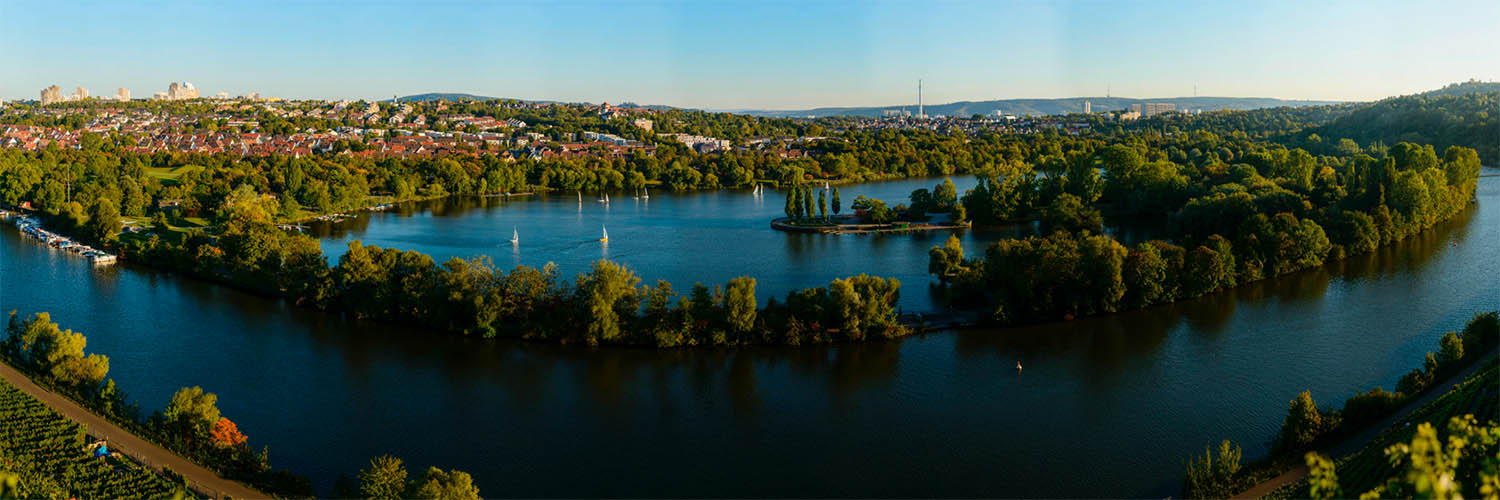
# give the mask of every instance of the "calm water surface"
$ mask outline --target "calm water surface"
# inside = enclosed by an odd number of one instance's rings
[[[899,341],[829,347],[676,350],[600,349],[472,340],[344,319],[129,265],[97,268],[22,238],[12,228],[0,229],[0,309],[49,310],[61,324],[89,335],[89,350],[111,356],[111,375],[148,409],[161,408],[180,385],[199,385],[220,395],[220,407],[259,445],[271,447],[273,464],[311,476],[325,488],[338,473],[353,474],[377,453],[402,456],[413,470],[431,465],[469,470],[488,496],[875,496],[1126,497],[1175,495],[1184,458],[1225,437],[1243,444],[1248,456],[1262,455],[1292,396],[1307,388],[1325,405],[1377,384],[1389,387],[1447,332],[1477,311],[1500,308],[1500,178],[1482,180],[1478,205],[1448,224],[1381,252],[1211,297],[1129,313],[1022,328],[935,333]],[[432,205],[324,231],[331,253],[350,237],[449,257],[485,253],[501,264],[556,262],[570,275],[607,252],[590,240],[601,222],[610,225],[609,257],[630,263],[645,280],[720,283],[740,273],[758,277],[764,295],[867,270],[902,278],[906,309],[927,306],[925,251],[947,235],[795,236],[765,231],[765,218],[781,211],[780,194],[758,202],[723,193],[652,197],[649,208],[617,199],[609,209],[560,199],[472,207]],[[891,200],[880,185],[843,188],[845,204],[863,190]],[[964,233],[971,252],[998,235]],[[506,241],[515,224],[523,243],[514,254]],[[547,221],[529,223],[515,212],[530,212]]]
[[[1034,223],[973,231],[937,231],[914,234],[827,235],[779,232],[768,227],[772,218],[784,216],[785,192],[766,189],[760,197],[746,191],[655,193],[645,200],[614,192],[608,205],[599,201],[603,195],[570,193],[510,199],[469,197],[405,204],[396,210],[368,215],[336,224],[318,223],[311,227],[332,262],[347,251],[348,241],[361,240],[364,244],[414,250],[433,256],[439,263],[452,257],[486,256],[504,270],[519,265],[538,267],[553,261],[569,280],[601,257],[627,264],[648,285],[664,278],[685,294],[696,281],[713,287],[745,274],[756,278],[761,301],[773,296],[782,301],[788,292],[805,287],[826,286],[830,280],[864,273],[897,278],[903,283],[901,306],[914,312],[938,309],[929,287],[927,251],[957,233],[969,255],[981,255],[985,246],[997,239],[1035,234]],[[884,200],[891,206],[908,203],[912,190],[935,187],[940,178],[839,186],[845,214],[859,194]],[[1160,224],[1136,222],[1110,225],[1108,232],[1130,243],[1159,235]],[[960,194],[978,183],[973,176],[953,177]],[[598,241],[606,227],[610,237],[607,244]],[[519,244],[510,244],[511,235],[519,233]]]

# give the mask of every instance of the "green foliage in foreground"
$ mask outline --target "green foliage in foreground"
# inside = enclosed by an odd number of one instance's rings
[[[1238,477],[1242,450],[1227,439],[1220,444],[1216,460],[1211,450],[1206,450],[1203,457],[1190,459],[1183,483],[1183,498],[1227,498],[1249,486],[1244,478]]]
[[[12,488],[7,498],[169,498],[178,488],[164,478],[123,458],[94,458],[88,449],[83,427],[61,416],[37,400],[4,381],[0,381],[0,472],[10,472],[15,480],[14,486],[0,486],[0,490]]]
[[[1245,468],[1227,467],[1227,463],[1238,464],[1238,453],[1228,454],[1232,443],[1223,443],[1218,464],[1206,456],[1202,460],[1190,459],[1183,484],[1183,497],[1188,498],[1224,498],[1245,490],[1291,467],[1293,460],[1305,461],[1309,468],[1318,474],[1305,481],[1279,489],[1270,496],[1277,498],[1337,498],[1341,492],[1355,494],[1372,490],[1393,476],[1395,464],[1383,452],[1388,446],[1407,440],[1418,424],[1444,425],[1452,418],[1468,416],[1479,424],[1492,425],[1500,418],[1500,388],[1493,383],[1500,375],[1500,360],[1494,357],[1476,362],[1473,358],[1490,352],[1500,341],[1500,310],[1476,314],[1459,334],[1447,333],[1439,344],[1446,347],[1457,343],[1470,346],[1468,354],[1438,362],[1430,352],[1425,367],[1415,371],[1428,381],[1410,392],[1387,392],[1379,387],[1350,397],[1341,409],[1319,409],[1310,392],[1304,391],[1290,402],[1284,422],[1274,441],[1270,455]],[[1394,411],[1427,388],[1433,381],[1451,377],[1471,361],[1485,364],[1461,384],[1389,428],[1359,453],[1339,462],[1336,468],[1339,479],[1333,479],[1333,466],[1325,457],[1301,454],[1344,439]],[[1461,478],[1475,485],[1478,477],[1469,473]],[[1388,490],[1386,495],[1402,496],[1404,490]],[[1491,449],[1486,456],[1494,456],[1497,450]]]
[[[401,459],[386,455],[374,458],[368,467],[359,473],[358,491],[335,492],[336,495],[354,497],[370,500],[418,499],[429,500],[480,500],[479,492],[468,473],[455,470],[444,471],[435,467],[429,467],[418,479],[407,481],[408,474]]]
[[[13,310],[9,318],[0,353],[5,361],[41,384],[69,397],[91,411],[137,436],[151,441],[228,479],[241,481],[261,491],[284,497],[306,497],[312,494],[310,481],[283,470],[272,470],[267,451],[255,452],[245,441],[245,437],[234,430],[233,423],[221,417],[216,406],[217,397],[197,387],[180,389],[163,411],[147,417],[107,375],[108,360],[99,355],[85,355],[83,348],[87,339],[80,333],[60,329],[47,312],[39,312],[24,320]],[[216,424],[223,439],[215,439]],[[86,373],[88,377],[78,377],[75,373]]]

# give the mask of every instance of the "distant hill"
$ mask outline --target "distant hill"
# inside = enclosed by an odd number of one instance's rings
[[[1149,103],[1172,103],[1180,110],[1201,109],[1205,111],[1222,110],[1244,110],[1287,106],[1296,107],[1335,104],[1339,101],[1286,100],[1271,98],[1207,97],[1186,97],[1145,99],[1105,97],[1079,97],[1075,98],[1035,99],[1012,99],[985,101],[965,101],[943,104],[925,105],[925,112],[930,116],[938,115],[949,116],[995,115],[997,110],[1009,115],[1052,115],[1082,112],[1084,101],[1090,102],[1092,111],[1099,112],[1126,109],[1132,104]],[[743,110],[738,112],[755,116],[774,117],[879,116],[886,110],[903,110],[916,114],[916,105],[901,106],[816,108],[807,110]]]
[[[1500,83],[1471,81],[1424,93],[1383,99],[1307,132],[1317,134],[1324,141],[1331,144],[1339,139],[1351,139],[1362,147],[1378,141],[1388,146],[1400,142],[1410,142],[1433,145],[1440,156],[1448,146],[1457,145],[1476,149],[1485,165],[1500,165],[1500,111]]]
[[[396,102],[424,102],[445,100],[446,101],[460,101],[465,100],[470,101],[511,100],[532,103],[556,103],[560,101],[536,100],[483,96],[464,93],[426,93],[397,97]],[[669,106],[659,105],[640,105],[627,102],[614,105],[618,107],[629,108],[637,108],[659,110],[678,109]],[[582,104],[591,105],[596,103],[581,102],[569,104]],[[392,102],[388,99],[381,102]]]
[[[1460,96],[1475,93],[1500,92],[1500,82],[1486,82],[1475,80],[1465,82],[1450,84],[1440,89],[1425,92],[1417,95],[1426,96]]]
[[[482,96],[463,93],[424,93],[426,94],[409,95],[396,98],[395,100],[399,102],[423,102],[443,100],[452,101],[468,100],[471,101],[484,101],[502,99],[497,97]],[[381,102],[391,102],[391,100],[384,100]]]

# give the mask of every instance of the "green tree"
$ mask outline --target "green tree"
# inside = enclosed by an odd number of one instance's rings
[[[937,185],[932,192],[932,199],[935,211],[941,211],[949,209],[957,202],[958,196],[957,188],[950,178],[944,178],[943,182]]]
[[[359,491],[363,498],[371,500],[398,500],[402,498],[407,488],[407,471],[404,466],[401,459],[386,455],[382,455],[372,459],[368,467],[359,472]]]
[[[1081,231],[1087,231],[1098,233],[1102,231],[1102,216],[1098,209],[1083,204],[1082,200],[1072,194],[1062,193],[1047,208],[1043,215],[1042,221],[1045,232],[1060,229],[1076,232]]]
[[[1310,446],[1320,433],[1322,426],[1322,416],[1311,396],[1310,391],[1302,391],[1297,398],[1291,401],[1279,435],[1277,444],[1280,449],[1291,451],[1303,450]]]
[[[726,303],[730,326],[735,332],[743,334],[753,330],[757,314],[756,282],[754,278],[742,276],[729,281],[726,291]]]
[[[1440,340],[1440,349],[1436,357],[1439,366],[1452,366],[1452,364],[1458,362],[1465,354],[1463,342],[1456,332],[1447,332]]]
[[[167,220],[165,213],[166,212],[158,211],[152,216],[152,230],[159,235],[166,235],[170,230],[170,225]]]
[[[839,214],[841,210],[841,203],[840,196],[838,187],[833,189],[831,205],[832,211],[835,215]]]
[[[1223,440],[1218,450],[1217,461],[1212,450],[1206,449],[1201,459],[1195,458],[1190,459],[1183,482],[1183,497],[1191,499],[1206,498],[1227,498],[1239,492],[1234,476],[1239,472],[1242,450],[1228,440]]]
[[[456,470],[444,471],[435,467],[430,467],[421,478],[412,484],[410,498],[425,500],[480,500],[479,490],[473,483],[471,477],[468,473]]]
[[[595,343],[614,340],[621,335],[625,321],[634,315],[639,302],[637,290],[640,280],[628,268],[607,260],[600,260],[595,262],[590,273],[580,276],[579,289],[586,299],[588,323],[587,332],[589,341]]]
[[[804,218],[811,218],[817,212],[814,212],[814,203],[812,193],[812,189],[809,187],[805,187],[803,195],[800,197],[804,205],[801,213]]]
[[[97,198],[91,208],[89,215],[89,235],[94,241],[107,245],[113,245],[119,241],[119,234],[123,228],[118,204],[108,198]]]
[[[180,388],[174,395],[162,414],[168,429],[180,438],[191,441],[207,435],[221,415],[216,405],[217,396],[206,392],[199,386]]]
[[[798,205],[796,198],[798,190],[794,188],[788,190],[786,196],[784,212],[787,217],[792,219],[796,219],[796,208]]]
[[[963,267],[965,257],[963,248],[957,235],[951,235],[943,246],[933,246],[929,252],[929,273],[939,276],[940,281],[946,282],[951,278],[959,273]]]
[[[818,210],[819,218],[826,220],[827,218],[828,207],[827,204],[826,196],[824,191],[820,191],[818,195]]]

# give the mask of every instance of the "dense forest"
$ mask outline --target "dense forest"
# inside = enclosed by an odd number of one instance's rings
[[[1452,145],[1440,157],[1432,147],[1400,142],[1377,158],[1363,153],[1347,156],[1313,156],[1304,150],[1252,142],[1222,141],[1202,131],[1187,143],[1166,145],[1167,157],[1189,146],[1198,164],[1146,159],[1162,153],[1144,145],[1112,145],[1092,153],[1074,152],[1044,177],[1020,170],[981,174],[981,183],[961,199],[976,221],[1014,220],[1038,211],[1053,230],[1050,235],[993,242],[982,258],[968,259],[955,241],[931,249],[929,270],[954,288],[959,306],[987,307],[989,320],[1001,323],[1023,323],[1118,311],[1187,298],[1324,264],[1325,259],[1366,252],[1432,226],[1463,210],[1473,198],[1481,166],[1475,150]],[[1146,242],[1129,249],[1099,232],[1099,209],[1121,214],[1170,214],[1172,239]]]

